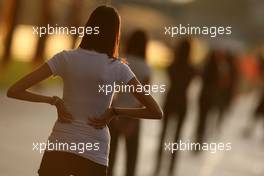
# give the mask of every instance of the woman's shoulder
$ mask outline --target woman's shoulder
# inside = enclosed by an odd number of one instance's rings
[[[117,67],[127,67],[128,65],[127,61],[120,57],[116,58],[109,58],[109,59],[111,63],[112,64]]]

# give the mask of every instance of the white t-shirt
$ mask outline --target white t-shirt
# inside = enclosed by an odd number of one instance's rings
[[[68,152],[74,153],[82,156],[102,165],[108,165],[108,161],[110,137],[108,127],[101,129],[97,129],[87,124],[88,118],[91,117],[100,117],[111,104],[112,100],[113,92],[106,94],[99,90],[99,85],[111,85],[119,83],[123,83],[125,84],[135,76],[128,66],[119,60],[114,60],[110,58],[105,54],[104,54],[79,48],[74,50],[64,51],[57,54],[47,62],[54,76],[60,76],[63,80],[64,85],[63,90],[63,99],[68,110],[73,116],[74,120],[72,123],[61,123],[57,121],[49,138],[49,142],[75,143],[75,144],[82,143],[90,143],[94,144],[99,143],[99,150],[85,150],[83,153],[76,150],[69,150]]]

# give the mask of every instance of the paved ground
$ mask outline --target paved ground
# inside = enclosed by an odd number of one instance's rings
[[[256,94],[251,94],[238,97],[236,103],[229,115],[221,134],[217,139],[220,142],[232,142],[232,150],[228,152],[218,152],[214,154],[206,152],[198,156],[193,156],[191,152],[181,152],[178,164],[177,176],[264,176],[264,141],[260,126],[252,138],[244,139],[241,134],[247,123],[256,100]],[[0,150],[0,176],[32,176],[36,174],[42,155],[32,151],[32,142],[45,142],[49,133],[56,118],[56,111],[47,105],[27,103],[5,98],[4,91],[0,92],[0,137],[1,141]],[[142,130],[138,169],[137,176],[149,176],[153,175],[153,170],[155,159],[155,153],[157,150],[157,143],[160,127],[160,122],[156,121],[142,121]],[[190,112],[188,115],[188,119],[185,125],[183,140],[191,139],[195,122],[195,118],[196,110],[194,104],[189,104]],[[124,162],[123,145],[121,141],[116,169],[116,176],[123,176],[123,166]],[[199,85],[195,82],[190,91],[190,95],[196,95]],[[42,91],[42,92],[55,94],[56,93],[61,94],[51,89]],[[161,176],[166,176],[165,170],[167,165],[165,161],[163,172],[161,172]],[[160,95],[155,97],[161,101],[162,99]],[[212,135],[212,140],[216,139],[216,135]],[[170,127],[173,128],[173,122]]]

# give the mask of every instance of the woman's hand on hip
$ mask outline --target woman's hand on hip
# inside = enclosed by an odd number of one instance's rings
[[[53,97],[54,100],[53,105],[55,105],[57,110],[58,117],[58,121],[64,123],[71,123],[73,121],[73,117],[72,116],[69,112],[65,106],[64,101],[60,98],[56,96]]]
[[[117,117],[113,109],[114,108],[108,108],[100,117],[94,118],[95,117],[88,118],[88,120],[87,124],[91,125],[92,126],[97,129],[102,129],[108,125],[112,119],[113,119]]]

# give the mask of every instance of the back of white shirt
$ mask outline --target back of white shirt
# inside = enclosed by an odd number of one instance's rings
[[[75,151],[68,151],[74,153],[75,153],[103,165],[107,165],[108,163],[109,144],[110,140],[109,132],[107,127],[100,130],[94,128],[88,125],[87,122],[89,117],[100,117],[110,105],[112,100],[113,90],[106,95],[106,93],[101,91],[99,93],[99,86],[108,85],[114,85],[114,83],[123,83],[125,84],[135,76],[127,65],[118,60],[114,60],[110,58],[105,54],[99,53],[79,48],[74,50],[64,51],[57,54],[47,62],[51,69],[54,76],[59,75],[63,80],[64,85],[63,92],[63,99],[68,110],[73,116],[74,122],[70,124],[57,122],[55,123],[52,134],[50,136],[49,141],[71,142],[78,143],[78,142],[93,143],[99,143],[99,151],[86,151],[81,154]]]

